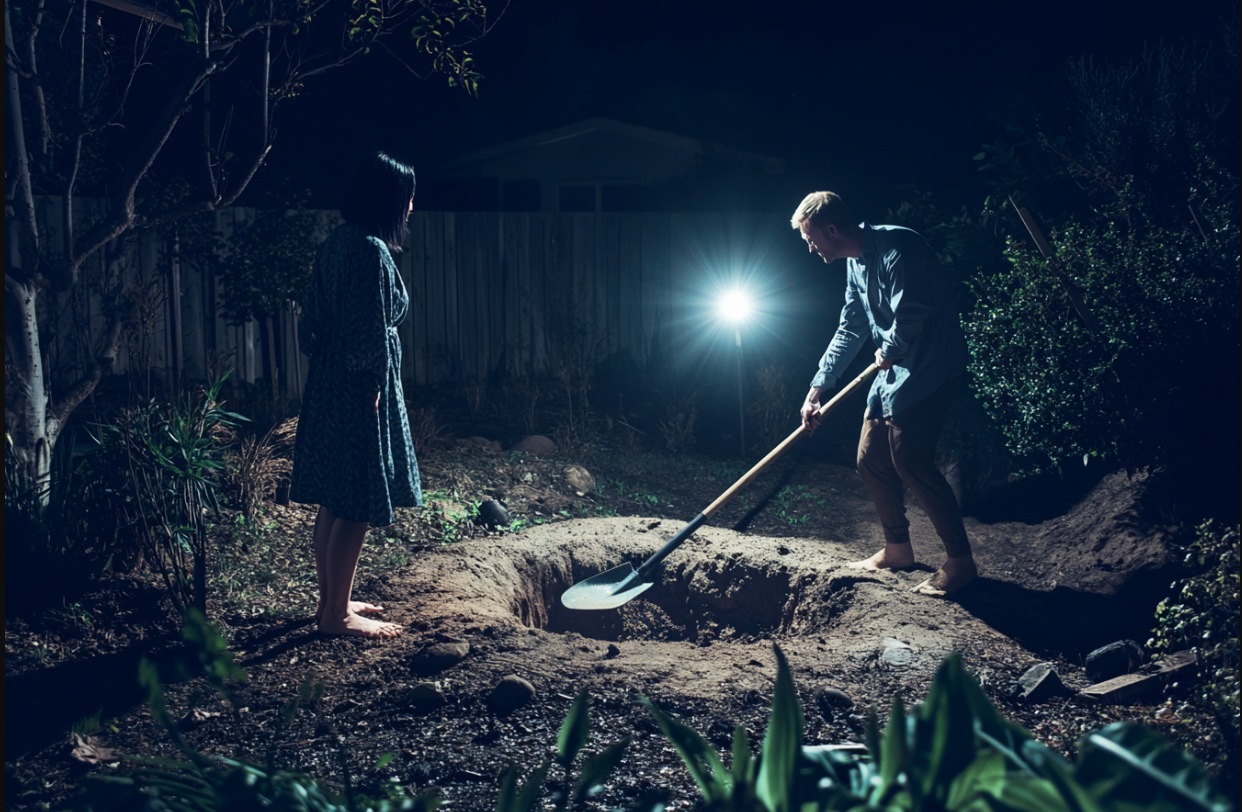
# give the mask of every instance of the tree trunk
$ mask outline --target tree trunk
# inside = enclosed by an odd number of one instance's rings
[[[51,452],[58,432],[58,423],[48,416],[48,399],[37,323],[37,284],[23,283],[6,274],[6,311],[14,323],[6,325],[6,342],[15,371],[16,399],[19,409],[14,434],[14,449],[29,474],[42,490],[49,479]]]

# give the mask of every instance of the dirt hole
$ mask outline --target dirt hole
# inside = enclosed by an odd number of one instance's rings
[[[663,571],[660,582],[619,609],[595,611],[569,610],[561,604],[560,597],[573,583],[594,575],[595,571],[574,572],[572,580],[563,571],[545,570],[532,576],[524,591],[530,598],[514,610],[523,625],[557,633],[575,633],[587,638],[604,641],[642,640],[671,642],[682,641],[706,645],[716,641],[750,641],[781,636],[824,633],[851,603],[853,578],[831,578],[820,572],[795,573],[787,569],[750,565],[737,558],[694,563]]]

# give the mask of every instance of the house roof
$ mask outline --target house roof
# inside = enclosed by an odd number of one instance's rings
[[[689,158],[708,153],[743,163],[751,164],[765,171],[778,174],[783,172],[784,164],[781,160],[658,130],[602,117],[596,117],[456,157],[445,162],[437,174],[451,175],[492,160],[543,149],[554,144],[560,145],[594,135],[604,135],[646,143],[676,152],[685,152]]]

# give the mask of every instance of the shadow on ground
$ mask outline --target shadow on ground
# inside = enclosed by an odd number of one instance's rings
[[[1161,594],[1150,581],[1158,577],[1154,575],[1150,578],[1137,578],[1120,593],[1109,596],[1058,586],[1051,590],[1034,590],[1014,583],[982,577],[956,598],[960,606],[989,626],[1034,652],[1044,656],[1059,656],[1082,663],[1089,651],[1117,640],[1132,639],[1142,644],[1151,636],[1155,608]]]

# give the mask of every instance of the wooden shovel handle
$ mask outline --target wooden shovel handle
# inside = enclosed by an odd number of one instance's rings
[[[709,518],[756,478],[766,468],[807,432],[805,426],[801,425],[715,500],[701,513],[705,518]],[[873,374],[879,369],[878,364],[872,363],[861,373],[826,403],[822,405],[816,413],[817,417],[824,417],[842,401],[856,390]]]

